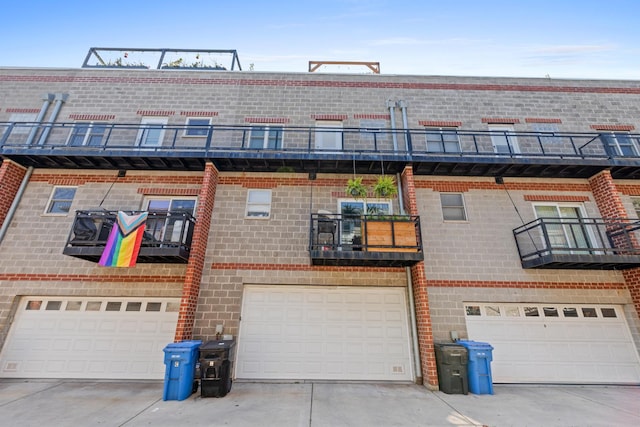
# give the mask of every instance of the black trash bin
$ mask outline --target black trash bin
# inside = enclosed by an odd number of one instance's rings
[[[213,340],[205,343],[200,346],[200,383],[201,397],[224,397],[231,389],[232,384],[233,362],[233,352],[235,344],[235,340]]]
[[[463,346],[457,344],[447,343],[435,343],[435,350],[438,378],[439,386],[440,390],[448,394],[468,394],[468,373],[467,369],[468,361],[468,350]]]

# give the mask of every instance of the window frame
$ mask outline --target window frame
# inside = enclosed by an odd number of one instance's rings
[[[9,118],[8,122],[15,124],[11,131],[11,135],[28,135],[33,127],[32,125],[27,126],[23,125],[15,125],[17,123],[31,123],[35,124],[37,119],[38,115],[37,113],[12,113]]]
[[[185,128],[183,133],[183,137],[188,138],[205,138],[209,136],[211,129],[212,119],[204,117],[187,117],[185,121]],[[206,124],[191,124],[190,121],[199,121],[206,122]]]
[[[575,209],[578,214],[578,219],[584,219],[588,218],[586,209],[583,203],[567,202],[532,202],[531,204],[536,220],[550,217],[539,216],[536,207],[554,207],[558,215],[557,219],[559,223],[556,228],[547,227],[547,234],[550,239],[554,237],[552,233],[556,232],[555,237],[562,237],[567,243],[567,248],[572,243],[580,244],[577,241],[573,242],[571,238],[576,236],[575,229],[571,228],[573,224],[569,221],[564,225],[562,219],[577,219],[572,217],[564,217],[560,216],[561,212],[561,208],[570,208]],[[585,230],[581,230],[585,245],[577,247],[581,249],[596,249],[598,245],[595,234],[591,228],[586,228]],[[561,252],[564,248],[552,242],[550,249]],[[599,253],[595,251],[589,253]],[[559,235],[561,231],[563,234]],[[570,251],[572,254],[574,251]]]
[[[155,148],[162,147],[166,128],[165,128],[168,124],[168,117],[143,116],[140,121],[140,127],[136,139],[136,147],[147,148]],[[149,137],[148,130],[159,129],[157,141],[153,144],[146,143]]]
[[[174,217],[167,217],[163,220],[159,221],[150,216],[147,221],[146,233],[150,234],[157,240],[163,242],[167,241],[172,243],[180,242],[179,236],[174,235],[177,223],[178,225],[177,231],[183,228],[181,223],[182,219],[177,219]],[[172,210],[172,204],[176,201],[193,201],[194,203],[191,215],[195,217],[198,201],[196,196],[146,196],[143,201],[144,210],[148,212],[175,212],[176,210]],[[152,201],[166,201],[170,203],[166,210],[159,209],[149,210],[149,206]],[[171,237],[167,240],[167,231],[171,229]],[[189,224],[185,224],[185,237],[187,234]]]
[[[499,154],[519,154],[520,150],[516,136],[514,135],[515,131],[514,125],[510,124],[501,124],[496,123],[487,125],[494,153]],[[499,151],[497,146],[503,146],[507,147],[507,151]],[[506,140],[506,144],[497,144],[497,142],[502,142]]]
[[[461,145],[459,136],[457,132],[459,127],[443,127],[425,126],[425,148],[428,153],[461,153]],[[457,150],[453,151],[446,150],[447,143],[452,143],[453,141],[445,141],[445,135],[454,135],[456,140]],[[429,143],[439,143],[442,149],[435,151],[429,149]],[[439,140],[437,141],[429,139],[429,135],[439,135]]]
[[[284,126],[278,126],[262,124],[251,124],[248,137],[248,149],[261,149],[278,150],[283,148],[284,132]],[[253,147],[252,143],[254,139],[254,133],[259,131],[264,133],[260,138],[255,138],[257,142],[262,138],[262,147]],[[275,141],[275,146],[270,146],[270,141]],[[275,137],[271,138],[273,134]]]
[[[609,151],[613,150],[615,155],[621,157],[636,157],[640,156],[640,150],[636,142],[629,132],[621,131],[612,131],[608,132],[600,132]],[[628,149],[631,148],[632,153],[630,154],[623,151],[623,149]]]
[[[315,122],[314,143],[315,150],[323,152],[340,152],[344,150],[344,122],[337,120],[318,120]],[[331,137],[336,138],[333,140],[334,144],[330,147],[324,147],[326,140]],[[335,128],[335,131],[329,130]]]
[[[469,221],[464,194],[461,192],[439,192],[440,203],[442,216],[444,222],[457,222],[461,223]],[[443,195],[460,195],[461,205],[445,205],[443,202]],[[463,219],[453,219],[447,218],[445,213],[445,209],[457,209],[461,210],[463,215]]]
[[[245,219],[252,219],[267,220],[271,218],[272,214],[272,207],[273,195],[271,189],[248,189],[247,194],[245,208]],[[255,192],[263,192],[269,195],[268,199],[269,199],[268,203],[262,202],[250,202],[251,194]],[[267,206],[266,215],[250,215],[251,212],[254,212],[251,209],[252,206]],[[260,211],[254,211],[259,213]]]
[[[80,147],[81,146],[100,146],[105,138],[109,124],[108,122],[98,121],[76,121],[73,126],[69,134],[66,144],[68,146]],[[84,127],[85,131],[81,136],[83,141],[79,144],[72,144],[73,139],[77,136],[81,135],[76,131],[82,127]],[[100,136],[100,144],[91,144],[92,137]],[[103,129],[102,133],[94,133],[93,130],[101,127]]]
[[[46,204],[43,214],[50,216],[68,216],[71,211],[71,207],[76,196],[78,187],[76,186],[54,186],[50,193],[50,195]],[[55,194],[58,189],[74,189],[73,195],[70,199],[54,198]],[[66,212],[52,212],[51,210],[55,203],[66,202],[67,200],[69,203],[69,210]]]

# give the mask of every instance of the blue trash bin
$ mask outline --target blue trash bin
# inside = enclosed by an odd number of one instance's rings
[[[165,354],[164,361],[166,367],[163,394],[163,400],[183,400],[189,397],[193,392],[194,379],[196,363],[198,360],[198,350],[203,341],[197,340],[191,340],[177,343],[169,343],[163,350]]]
[[[468,387],[470,392],[476,394],[494,394],[493,388],[491,368],[492,354],[493,347],[489,343],[470,340],[459,340],[457,343],[468,349]]]

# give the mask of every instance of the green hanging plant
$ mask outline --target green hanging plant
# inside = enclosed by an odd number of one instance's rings
[[[366,199],[367,195],[367,188],[362,182],[362,177],[355,177],[348,180],[347,184],[345,188],[345,193],[351,196],[356,199]]]
[[[391,198],[396,196],[398,192],[394,177],[391,175],[387,175],[385,176],[380,176],[373,187],[373,192],[376,197],[381,198]]]

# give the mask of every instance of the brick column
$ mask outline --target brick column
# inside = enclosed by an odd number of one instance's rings
[[[418,332],[418,343],[422,373],[429,388],[438,388],[438,382],[433,337],[426,277],[424,260],[411,267],[412,289],[413,289],[417,328]],[[406,212],[411,215],[418,215],[417,201],[412,166],[406,166],[401,176],[403,193],[401,196],[401,201],[404,205]]]
[[[0,226],[3,224],[17,193],[21,183],[26,173],[26,168],[10,160],[4,160],[0,166]]]
[[[175,336],[174,341],[178,342],[192,338],[196,308],[203,271],[208,239],[210,228],[219,173],[212,163],[206,162],[202,184],[198,198],[196,213],[196,223],[194,227],[190,256],[187,266]]]
[[[619,218],[628,218],[628,215],[623,205],[618,191],[609,170],[605,170],[590,178],[589,183],[595,200],[602,217]],[[640,267],[634,269],[624,270],[622,273],[631,296],[637,313],[640,317]]]

